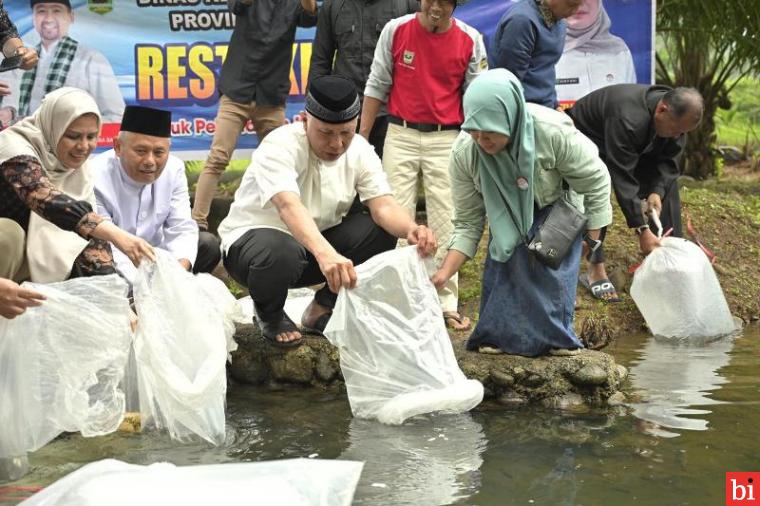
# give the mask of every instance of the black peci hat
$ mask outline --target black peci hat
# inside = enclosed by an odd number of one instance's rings
[[[354,119],[359,115],[361,107],[358,94],[354,85],[349,79],[338,75],[327,75],[315,78],[309,85],[309,90],[306,97],[306,111],[316,118],[328,123],[344,123]]]
[[[171,137],[171,112],[163,110],[140,106],[129,105],[125,107],[120,130],[153,136],[166,138]]]

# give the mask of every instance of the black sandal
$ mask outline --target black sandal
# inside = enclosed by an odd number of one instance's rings
[[[273,346],[284,348],[291,348],[299,346],[304,342],[302,337],[292,341],[279,341],[276,339],[277,335],[287,332],[301,332],[298,328],[287,315],[283,311],[283,316],[279,321],[273,322],[266,322],[262,320],[259,320],[259,325],[262,333],[262,337],[268,341]]]
[[[621,302],[622,299],[619,296],[613,284],[607,278],[591,283],[590,282],[587,276],[580,275],[579,280],[580,284],[596,299],[610,303]]]
[[[318,336],[325,337],[323,332],[329,320],[332,315],[332,311],[323,314],[316,319],[311,325],[307,325],[302,321],[302,328],[303,332],[309,334]]]

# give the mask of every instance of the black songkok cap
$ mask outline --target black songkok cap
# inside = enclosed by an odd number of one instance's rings
[[[171,112],[163,110],[140,106],[129,105],[125,107],[120,130],[153,136],[166,138],[171,137]]]
[[[36,4],[47,3],[61,4],[66,6],[70,11],[71,9],[71,5],[69,0],[30,0],[30,6],[33,8]]]
[[[354,85],[349,79],[338,75],[327,75],[315,78],[309,85],[309,90],[306,97],[306,111],[315,117],[327,123],[345,123],[357,117],[360,112],[360,103],[358,94]]]

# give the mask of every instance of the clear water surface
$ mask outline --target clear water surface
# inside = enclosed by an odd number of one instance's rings
[[[760,471],[760,326],[746,328],[742,337],[697,345],[672,345],[647,336],[628,336],[607,350],[630,369],[630,404],[608,413],[565,413],[533,408],[510,408],[486,403],[467,415],[418,417],[397,428],[376,423],[352,418],[346,396],[312,389],[271,390],[233,385],[228,394],[228,443],[217,449],[203,443],[177,444],[161,433],[118,434],[92,439],[67,434],[30,456],[31,472],[0,495],[0,504],[10,504],[27,493],[23,487],[43,486],[91,461],[112,457],[141,465],[165,460],[180,465],[311,457],[361,460],[366,463],[355,497],[355,505],[438,504],[500,505],[508,504],[587,505],[712,505],[725,503],[724,484],[726,471]]]

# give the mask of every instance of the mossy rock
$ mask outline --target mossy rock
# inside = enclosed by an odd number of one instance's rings
[[[548,357],[531,358],[509,355],[489,355],[466,351],[464,338],[453,335],[453,346],[460,367],[467,377],[478,380],[484,385],[487,399],[493,399],[503,403],[538,403],[563,409],[575,408],[578,403],[587,406],[605,406],[608,398],[618,392],[624,380],[618,366],[609,354],[592,350],[583,350],[580,354],[567,357]],[[292,349],[274,347],[262,338],[256,325],[239,325],[236,337],[239,348],[233,355],[230,371],[236,381],[255,384],[286,383],[323,388],[339,387],[343,380],[340,371],[338,350],[325,339],[306,336],[302,345]],[[569,402],[579,399],[583,402]]]

